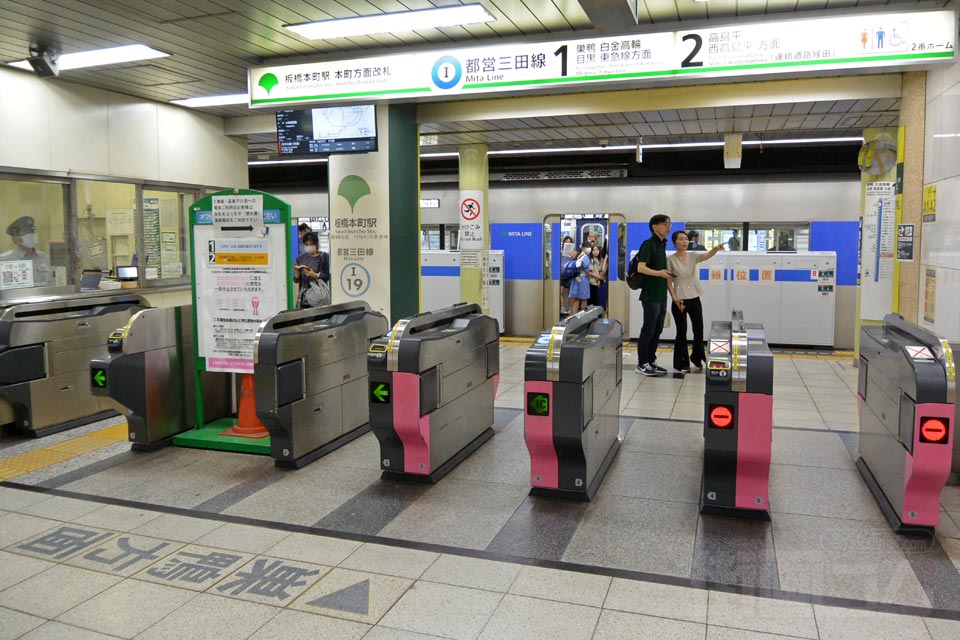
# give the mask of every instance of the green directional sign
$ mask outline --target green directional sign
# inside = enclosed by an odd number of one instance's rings
[[[390,398],[391,392],[389,383],[374,382],[370,382],[370,403],[388,404],[391,402]]]
[[[94,388],[106,388],[107,384],[107,377],[106,370],[101,368],[91,368],[91,386]]]
[[[548,416],[550,413],[550,398],[548,394],[544,393],[539,393],[531,392],[527,394],[527,411],[528,415],[541,416]]]

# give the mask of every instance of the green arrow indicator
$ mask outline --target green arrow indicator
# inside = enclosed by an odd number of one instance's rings
[[[94,384],[103,389],[106,385],[106,374],[104,369],[98,369],[93,371],[92,379]]]
[[[381,403],[390,403],[390,388],[388,383],[371,383],[371,397],[373,401]]]
[[[528,406],[528,415],[543,416],[547,416],[550,412],[550,402],[549,395],[542,393],[534,393],[532,392],[527,394]]]

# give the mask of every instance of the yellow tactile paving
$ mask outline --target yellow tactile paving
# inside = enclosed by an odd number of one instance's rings
[[[126,423],[121,423],[95,432],[80,436],[46,447],[16,455],[6,459],[0,460],[0,481],[9,480],[21,475],[39,470],[64,461],[82,454],[105,447],[120,441],[126,441],[128,437],[127,433],[128,427]]]

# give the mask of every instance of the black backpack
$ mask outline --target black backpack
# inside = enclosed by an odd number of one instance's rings
[[[629,264],[628,272],[626,276],[626,280],[628,287],[632,290],[641,290],[643,283],[644,275],[637,272],[639,261],[639,250],[631,260]]]

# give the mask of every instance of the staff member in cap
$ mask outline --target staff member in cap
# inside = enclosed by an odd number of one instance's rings
[[[33,265],[34,286],[47,286],[50,269],[49,256],[37,249],[38,240],[34,218],[29,216],[22,216],[9,225],[5,232],[11,236],[14,248],[0,254],[0,262],[13,261],[31,261]]]

